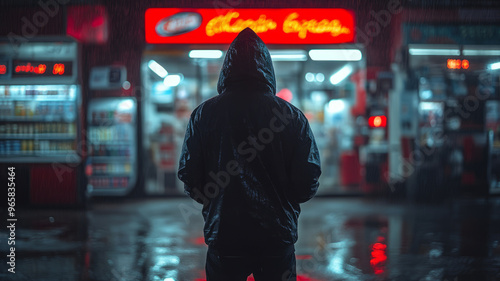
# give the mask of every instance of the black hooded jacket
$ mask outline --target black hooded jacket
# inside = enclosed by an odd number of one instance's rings
[[[200,104],[192,113],[187,129],[180,159],[178,176],[185,184],[185,193],[203,205],[202,213],[205,220],[204,234],[206,244],[219,248],[233,251],[255,249],[256,245],[291,245],[297,241],[297,224],[300,211],[299,204],[311,199],[315,194],[319,185],[318,179],[321,174],[319,152],[307,120],[299,109],[275,95],[276,85],[274,70],[268,48],[251,29],[247,28],[238,35],[228,49],[221,71],[217,87],[219,95]]]

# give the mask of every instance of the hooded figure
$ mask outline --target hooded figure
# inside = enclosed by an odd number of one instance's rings
[[[321,173],[319,153],[313,135],[306,118],[298,108],[276,96],[276,81],[270,53],[264,43],[250,28],[245,28],[233,41],[226,54],[217,85],[219,95],[202,103],[193,111],[188,124],[179,164],[178,178],[185,183],[185,191],[189,196],[203,205],[202,212],[205,222],[204,231],[205,241],[209,248],[207,259],[207,280],[245,280],[251,272],[257,280],[295,280],[295,258],[293,245],[297,240],[297,226],[300,209],[299,204],[305,202],[314,196],[319,185],[318,180]]]

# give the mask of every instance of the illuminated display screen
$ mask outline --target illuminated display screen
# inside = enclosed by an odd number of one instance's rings
[[[468,69],[470,65],[468,60],[464,59],[463,60],[457,59],[448,59],[447,62],[447,68],[450,69]]]
[[[312,8],[298,9],[190,9],[168,8],[151,8],[145,12],[145,28],[146,42],[156,44],[213,44],[226,44],[231,43],[238,33],[246,27],[253,29],[265,43],[272,44],[333,44],[354,42],[355,34],[355,17],[352,11],[344,9],[316,9]]]
[[[368,123],[370,127],[378,128],[382,127],[386,127],[387,123],[387,119],[386,116],[372,116],[368,118]]]
[[[9,69],[8,64],[9,66],[8,61],[0,60],[0,77],[8,74]]]
[[[72,69],[73,63],[70,61],[18,61],[14,60],[12,68],[12,77],[35,77],[39,76],[48,77],[63,77],[72,76]]]

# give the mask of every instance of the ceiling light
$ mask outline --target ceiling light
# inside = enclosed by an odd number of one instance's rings
[[[491,70],[495,70],[500,69],[500,62],[495,62],[497,63],[493,63],[489,65],[489,69]]]
[[[223,53],[221,50],[191,50],[188,55],[189,55],[190,58],[195,58],[214,59],[218,59],[222,57]]]
[[[271,59],[274,61],[305,61],[307,60],[307,56],[305,51],[303,50],[272,50],[270,51]]]
[[[409,54],[412,55],[433,55],[452,56],[459,56],[460,54],[460,50],[458,49],[442,49],[422,48],[410,48],[409,50]]]
[[[162,78],[165,78],[168,74],[168,72],[159,64],[154,60],[150,60],[148,63],[148,67],[155,73]]]
[[[351,65],[347,64],[335,73],[330,77],[330,82],[334,85],[336,85],[343,81],[346,78],[352,73],[353,69]]]
[[[164,85],[168,87],[175,87],[179,85],[182,80],[183,77],[182,76],[177,74],[172,74],[174,75],[169,75],[165,77],[164,81]]]
[[[489,49],[483,50],[485,49],[464,49],[463,51],[463,55],[466,56],[500,56],[500,50]]]
[[[314,49],[309,51],[309,55],[313,61],[360,61],[362,58],[362,54],[360,50],[356,49]]]

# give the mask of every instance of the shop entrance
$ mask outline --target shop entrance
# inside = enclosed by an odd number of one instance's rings
[[[183,186],[176,176],[179,158],[186,127],[192,110],[202,102],[217,95],[217,83],[227,45],[205,45],[201,46],[187,45],[174,49],[164,46],[152,45],[144,52],[142,64],[142,77],[145,88],[143,99],[143,136],[145,191],[149,194],[182,194]],[[362,50],[351,45],[313,46],[270,46],[269,47],[275,70],[277,83],[277,95],[301,109],[308,119],[316,139],[321,155],[323,173],[321,179],[322,193],[342,193],[348,190],[340,186],[339,166],[342,153],[354,150],[353,140],[358,131],[351,111],[356,102],[356,91],[359,91],[359,80],[364,77],[365,63]]]

